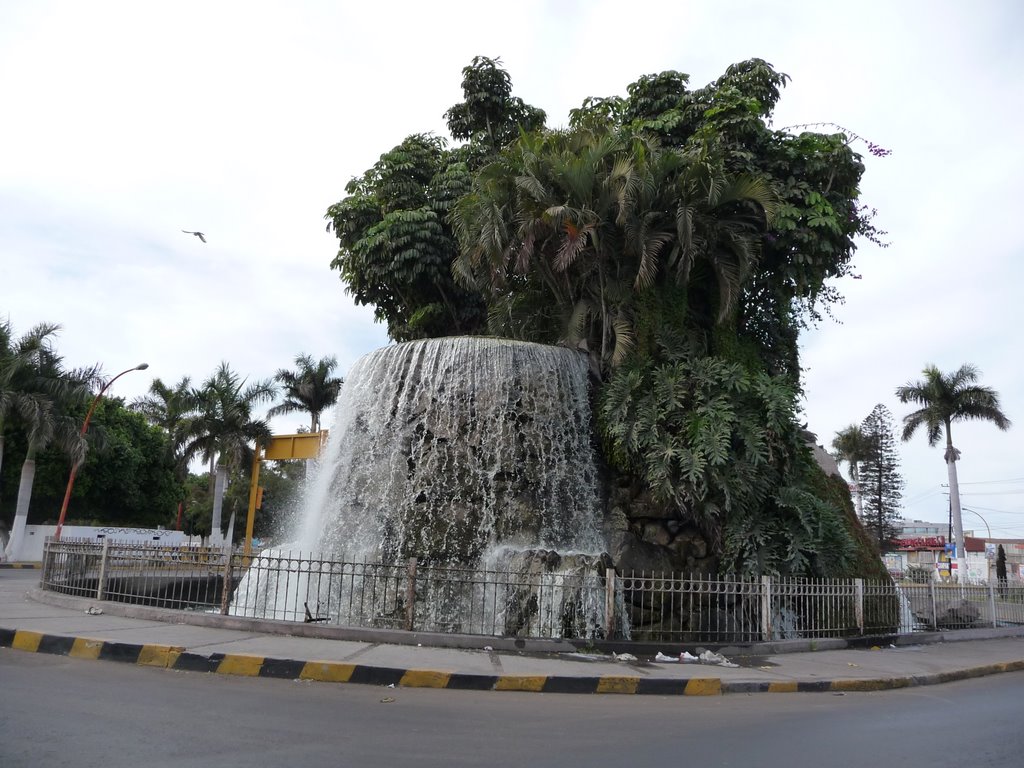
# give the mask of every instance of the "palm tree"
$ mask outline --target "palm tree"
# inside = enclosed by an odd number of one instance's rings
[[[167,459],[173,464],[176,478],[184,489],[187,476],[189,460],[184,451],[191,425],[191,418],[195,415],[198,404],[192,387],[190,377],[185,376],[173,387],[169,387],[158,378],[153,380],[147,396],[134,399],[129,408],[141,414],[152,424],[162,429],[167,434]],[[182,510],[183,498],[178,503],[179,525]]]
[[[73,464],[82,462],[87,447],[75,410],[92,398],[91,386],[98,382],[98,366],[69,370],[64,368],[63,358],[53,350],[50,338],[58,327],[50,325],[40,325],[14,346],[21,352],[6,358],[2,376],[7,416],[14,416],[26,432],[27,448],[20,475],[14,522],[6,551],[9,556],[16,556],[19,550],[30,507],[38,453],[52,444],[67,453]]]
[[[871,447],[870,442],[866,437],[858,424],[852,424],[837,432],[832,444],[836,460],[840,463],[845,461],[848,465],[855,489],[858,517],[863,518],[863,501],[860,482],[860,464],[870,456]]]
[[[326,357],[315,362],[310,355],[300,354],[295,359],[297,370],[278,369],[274,379],[283,386],[285,401],[268,409],[268,418],[295,412],[305,412],[311,415],[310,432],[315,433],[320,431],[320,421],[322,412],[336,404],[344,379],[331,375],[338,365],[335,356]]]
[[[735,309],[742,284],[758,255],[760,236],[775,207],[775,197],[763,180],[727,177],[710,151],[662,149],[653,139],[625,131],[579,128],[523,136],[476,177],[471,191],[453,208],[452,221],[462,247],[452,269],[462,284],[490,293],[493,319],[511,321],[513,335],[540,340],[588,343],[605,372],[624,361],[634,341],[634,308],[641,295],[659,283],[681,286],[684,293],[700,299],[709,327],[724,320]],[[559,322],[558,338],[544,338],[543,323]],[[509,326],[494,328],[492,332],[509,335]]]
[[[39,405],[27,388],[27,381],[32,379],[32,362],[42,348],[50,345],[60,326],[55,324],[41,323],[19,338],[15,338],[14,330],[10,320],[0,322],[0,470],[3,462],[6,429],[12,416],[22,415],[30,418]]]
[[[489,292],[495,307],[490,320],[492,332],[547,341],[563,340],[572,345],[586,340],[605,366],[612,357],[621,357],[628,342],[627,314],[628,292],[621,289],[631,279],[616,268],[615,255],[623,252],[621,228],[615,223],[634,170],[627,145],[617,133],[582,130],[574,132],[555,131],[521,137],[516,144],[482,171],[470,194],[461,199],[452,212],[452,222],[463,246],[453,268],[462,284]]]
[[[258,381],[248,385],[233,372],[227,362],[222,362],[216,372],[192,393],[197,405],[197,415],[191,420],[186,443],[182,452],[188,461],[197,456],[209,463],[213,490],[212,537],[221,538],[221,514],[228,471],[238,468],[251,461],[254,441],[270,439],[272,433],[266,421],[253,416],[255,407],[274,398],[277,390],[270,380]]]
[[[920,426],[926,428],[929,446],[935,446],[944,434],[946,442],[944,457],[948,471],[951,510],[953,519],[958,575],[962,579],[966,573],[966,562],[956,464],[961,454],[953,445],[951,427],[954,421],[977,420],[989,421],[1005,432],[1012,424],[1000,408],[999,397],[994,389],[976,384],[980,374],[976,367],[966,364],[954,372],[945,375],[934,364],[923,368],[923,379],[897,388],[895,393],[901,402],[919,404],[920,408],[904,417],[903,441],[909,440]]]

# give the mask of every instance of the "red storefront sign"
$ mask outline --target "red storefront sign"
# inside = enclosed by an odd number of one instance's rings
[[[944,549],[946,541],[944,536],[931,536],[929,537],[903,538],[895,539],[893,543],[896,548],[902,550]]]

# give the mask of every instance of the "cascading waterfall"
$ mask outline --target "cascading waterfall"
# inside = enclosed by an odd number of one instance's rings
[[[298,542],[300,547],[384,559],[413,556],[437,562],[474,562],[489,547],[499,542],[596,552],[604,548],[598,529],[597,483],[591,443],[585,357],[570,350],[515,341],[467,337],[409,342],[377,350],[358,361],[350,372],[337,407],[327,453],[321,462],[320,478],[306,502]]]
[[[394,565],[413,557],[425,565],[451,565],[492,570],[598,573],[605,545],[600,530],[600,502],[592,442],[587,358],[572,350],[516,341],[475,337],[454,337],[410,342],[382,348],[360,359],[350,370],[337,405],[327,448],[308,487],[294,541],[285,550],[322,553],[322,557]],[[246,576],[254,587],[237,593],[260,593],[262,606],[240,603],[233,612],[250,616],[276,602],[265,615],[295,618],[273,595],[266,551]],[[316,593],[299,567],[295,582],[310,594]],[[588,606],[585,624],[596,624],[601,618]],[[530,631],[503,620],[502,632]]]

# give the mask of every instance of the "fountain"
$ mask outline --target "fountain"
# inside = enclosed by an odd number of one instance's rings
[[[294,541],[280,552],[317,553],[317,557],[395,567],[415,557],[420,565],[578,576],[575,583],[591,578],[609,563],[600,529],[601,505],[591,432],[587,358],[569,349],[508,340],[474,337],[454,337],[410,342],[382,348],[358,360],[349,373],[335,412],[328,446],[307,489]],[[239,586],[233,612],[242,615],[265,615],[294,617],[273,593],[270,559],[280,554],[264,552]],[[535,593],[503,606],[498,633],[523,633],[527,624],[509,617],[538,602]],[[311,574],[297,573],[289,589],[320,600]],[[587,625],[601,621],[588,606]],[[399,609],[397,604],[376,609],[383,614]],[[580,600],[559,594],[559,604]],[[309,600],[291,599],[293,607]],[[259,594],[255,602],[244,595]]]

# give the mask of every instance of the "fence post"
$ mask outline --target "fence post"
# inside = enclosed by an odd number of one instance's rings
[[[992,622],[992,627],[996,628],[998,624],[996,614],[994,585],[993,581],[990,577],[988,582],[989,592],[989,604],[991,612]]]
[[[406,608],[405,627],[406,631],[413,631],[415,624],[415,601],[417,566],[417,557],[412,557],[408,559],[407,570],[406,599]]]
[[[106,572],[108,563],[109,539],[104,538],[103,542],[100,566],[99,570],[97,587],[96,600],[101,601],[105,599],[105,588]]]
[[[233,587],[232,582],[232,550],[230,542],[225,549],[225,558],[222,579],[223,587],[220,611],[221,615],[227,615],[229,611],[231,592]]]
[[[42,566],[40,572],[40,578],[39,587],[43,589],[48,582],[53,570],[53,564],[54,556],[50,537],[47,537],[44,541],[43,557]]]
[[[931,616],[932,620],[932,629],[938,631],[937,618],[937,612],[935,588],[935,580],[929,581],[930,587]]]
[[[864,580],[861,578],[854,578],[855,604],[855,613],[858,629],[861,636],[865,635],[865,615],[864,592]]]
[[[763,575],[762,580],[761,609],[762,639],[766,642],[772,641],[772,597],[771,576]]]
[[[605,618],[606,622],[605,631],[605,639],[609,640],[614,639],[616,622],[615,611],[616,573],[614,568],[606,568],[606,575],[605,598]]]

